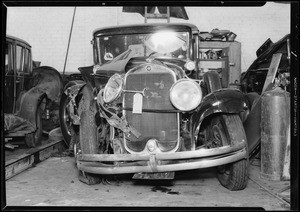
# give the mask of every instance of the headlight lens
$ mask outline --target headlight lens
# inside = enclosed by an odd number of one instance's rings
[[[187,79],[181,79],[176,82],[171,88],[170,93],[170,99],[173,105],[178,109],[184,111],[190,111],[194,109],[200,104],[202,97],[202,92],[200,86],[195,82],[191,80]]]
[[[122,91],[123,85],[123,78],[118,74],[114,74],[108,81],[104,89],[103,98],[103,99],[105,103],[109,103],[117,99],[120,95]]]
[[[185,68],[190,71],[193,71],[195,68],[195,62],[191,61],[187,61],[185,65]]]

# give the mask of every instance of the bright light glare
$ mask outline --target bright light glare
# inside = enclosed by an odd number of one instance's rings
[[[168,53],[170,53],[179,49],[180,48],[182,48],[186,43],[186,41],[180,38],[179,34],[175,32],[171,31],[162,31],[154,34],[149,35],[145,41],[145,45],[153,51],[163,54]]]
[[[161,32],[154,34],[153,33],[152,39],[154,40],[152,40],[154,44],[154,47],[157,48],[160,46],[166,45],[164,44],[168,42],[173,43],[176,39],[176,34],[174,32],[166,31],[165,32]]]

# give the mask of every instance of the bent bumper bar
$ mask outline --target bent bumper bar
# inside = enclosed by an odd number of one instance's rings
[[[201,149],[192,151],[169,153],[145,154],[79,154],[76,156],[78,169],[85,172],[97,174],[120,174],[144,172],[152,173],[155,172],[164,172],[186,170],[204,168],[218,166],[234,162],[248,157],[247,146],[246,141],[244,141],[232,146],[227,146],[209,149]]]

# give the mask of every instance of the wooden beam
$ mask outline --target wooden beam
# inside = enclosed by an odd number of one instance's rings
[[[54,153],[59,151],[60,149],[65,148],[63,140],[59,140],[61,141],[52,141],[52,142],[33,149],[29,153],[23,154],[16,158],[5,162],[5,179],[7,180],[24,171],[31,167],[35,166],[38,163],[45,160],[50,157]]]

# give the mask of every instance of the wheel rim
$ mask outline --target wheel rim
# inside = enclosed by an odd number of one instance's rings
[[[212,137],[214,141],[215,145],[215,147],[219,147],[223,146],[228,145],[229,142],[228,141],[226,134],[224,130],[224,128],[220,120],[219,120],[216,125],[215,124],[212,128]]]
[[[224,129],[224,127],[222,121],[219,119],[217,123],[217,124],[212,127],[212,132],[213,142],[215,146],[215,147],[219,147],[224,146],[229,144],[228,138]],[[221,174],[229,175],[230,173],[230,167],[227,163],[226,165],[218,166],[217,169],[218,173]]]
[[[64,104],[63,116],[62,114],[64,126],[68,135],[71,136],[70,126],[71,124],[70,118],[67,108],[67,103],[69,99],[67,99]]]

